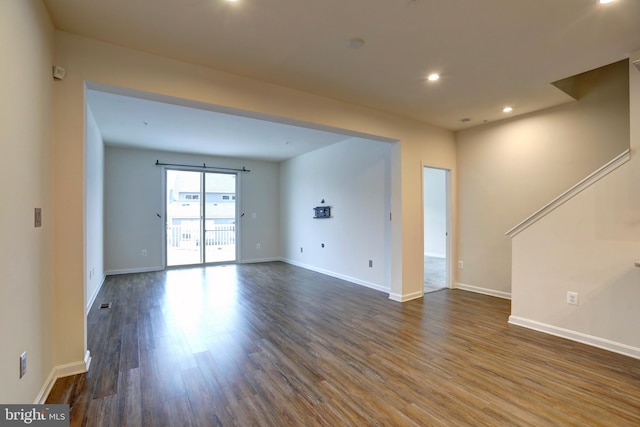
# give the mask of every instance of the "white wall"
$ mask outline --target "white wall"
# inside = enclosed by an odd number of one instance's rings
[[[282,200],[282,227],[283,257],[286,261],[377,289],[389,291],[388,274],[390,261],[385,248],[389,244],[391,181],[390,171],[391,153],[391,144],[354,138],[289,160],[282,163],[280,176]],[[313,219],[315,206],[331,205],[332,217],[328,219]],[[373,260],[373,267],[369,267],[369,260]]]
[[[102,138],[94,118],[87,105],[86,119],[87,123],[86,129],[85,192],[86,203],[85,212],[85,222],[86,226],[85,235],[85,270],[86,290],[85,295],[87,311],[88,310],[105,278],[104,265],[104,147]]]
[[[85,355],[86,342],[84,283],[84,220],[85,198],[83,189],[85,133],[85,85],[87,81],[203,103],[285,119],[289,123],[306,123],[322,128],[345,130],[379,140],[398,141],[391,149],[391,202],[393,213],[390,251],[392,296],[404,300],[422,296],[423,245],[421,232],[416,239],[415,230],[422,227],[421,175],[423,163],[455,171],[455,150],[453,133],[430,125],[350,104],[241,77],[195,65],[105,43],[58,31],[55,37],[56,61],[66,69],[65,80],[55,85],[54,102],[54,170],[55,230],[66,238],[55,242],[56,282],[55,339],[59,342],[54,357],[56,365],[80,362]]]
[[[588,74],[581,84],[583,96],[576,102],[500,122],[463,131],[457,134],[457,150],[460,210],[458,232],[458,259],[464,261],[464,269],[458,271],[457,283],[505,293],[511,293],[511,240],[505,233],[566,190],[624,151],[629,145],[628,65],[619,62]]]
[[[53,27],[40,1],[2,0],[0,4],[0,49],[4,66],[0,87],[0,179],[0,269],[2,276],[0,283],[0,402],[4,404],[13,403],[34,403],[53,368],[53,297],[52,240],[54,236],[52,200],[51,115],[53,91],[52,69],[53,59]],[[27,352],[27,374],[19,380],[19,357],[23,350]],[[42,209],[42,228],[34,228],[34,210],[37,206]]]
[[[164,218],[164,169],[154,163],[201,164],[231,168],[247,167],[251,172],[239,174],[239,202],[241,210],[247,214],[238,221],[240,229],[240,262],[278,259],[280,255],[279,226],[279,167],[277,163],[184,154],[126,148],[106,145],[105,156],[105,267],[108,274],[158,270],[164,268],[163,250]],[[140,255],[143,249],[147,250],[147,256]],[[261,249],[255,248],[259,242]]]
[[[424,255],[445,258],[446,258],[447,225],[446,190],[446,170],[424,167],[423,177],[424,223]]]
[[[640,72],[629,64],[631,112],[631,159],[626,163],[513,238],[513,281],[511,322],[591,344],[640,358],[640,268],[634,266],[634,262],[640,260],[640,158],[636,155],[640,149]],[[567,291],[579,292],[579,306],[566,304]],[[632,60],[640,59],[639,51],[632,55]]]

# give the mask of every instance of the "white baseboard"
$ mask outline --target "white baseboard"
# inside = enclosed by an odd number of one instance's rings
[[[479,287],[474,286],[461,283],[455,283],[454,289],[458,289],[473,292],[491,296],[511,300],[511,293],[485,288]]]
[[[63,365],[58,366],[54,369],[56,369],[56,374],[57,378],[60,378],[73,375],[87,372],[90,366],[91,360],[90,351],[86,350],[84,361],[75,362]]]
[[[155,272],[164,270],[163,266],[155,266],[153,267],[147,267],[137,268],[125,269],[111,270],[105,271],[105,276],[114,275],[129,274],[136,273]]]
[[[268,262],[273,262],[282,261],[282,259],[278,257],[273,257],[269,258],[249,259],[243,260],[239,260],[238,263],[241,264],[261,263]]]
[[[91,308],[98,294],[106,279],[106,275],[103,275],[99,284],[95,291],[87,303],[86,309],[88,313]]]
[[[524,318],[511,315],[509,318],[509,323],[515,325],[571,340],[634,358],[640,360],[640,348],[635,347],[575,331],[566,329]]]
[[[90,366],[91,360],[90,351],[87,350],[83,361],[71,363],[54,367],[48,377],[35,400],[34,404],[44,404],[57,379],[72,375],[86,373]]]
[[[49,375],[34,402],[34,404],[44,404],[55,383],[57,379],[55,366],[51,371]]]
[[[389,295],[389,299],[399,302],[405,302],[423,297],[424,296],[424,292],[422,289],[421,291],[417,291],[409,294],[400,294],[390,293]]]
[[[372,289],[383,292],[387,293],[391,290],[383,286],[345,275],[313,266],[297,262],[292,260],[286,259],[278,259],[281,261],[292,265],[323,274],[343,280],[366,287]]]

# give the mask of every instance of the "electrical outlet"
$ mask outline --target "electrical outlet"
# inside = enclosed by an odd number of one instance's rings
[[[458,263],[458,267],[459,269],[463,269],[464,268],[464,264],[462,260],[459,260]]]
[[[579,305],[579,300],[578,293],[576,292],[568,291],[567,294],[566,300],[567,304],[574,305]]]
[[[144,248],[141,252],[142,257],[143,256],[147,256],[148,254],[147,250],[145,249]]]
[[[259,243],[256,244],[256,249],[259,249],[257,250],[261,249],[261,244]]]
[[[369,267],[373,267],[373,260],[369,260]]]
[[[20,355],[20,378],[21,378],[26,374],[27,370],[27,366],[26,351]]]
[[[303,253],[303,247],[300,247],[300,253]]]

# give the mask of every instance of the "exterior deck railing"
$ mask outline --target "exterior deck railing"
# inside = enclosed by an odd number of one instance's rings
[[[200,246],[201,235],[199,227],[169,226],[167,232],[167,246],[173,248],[192,248]],[[223,246],[235,244],[235,224],[227,225],[216,225],[209,229],[205,230],[204,243],[206,247],[211,246]]]

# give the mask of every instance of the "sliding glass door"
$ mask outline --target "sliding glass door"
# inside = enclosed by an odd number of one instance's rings
[[[235,262],[236,255],[236,174],[225,173],[167,169],[165,178],[166,198],[166,246],[167,266],[172,266],[213,263]]]
[[[205,172],[204,177],[205,200],[204,211],[204,237],[205,245],[204,257],[206,263],[236,261],[236,174]]]

